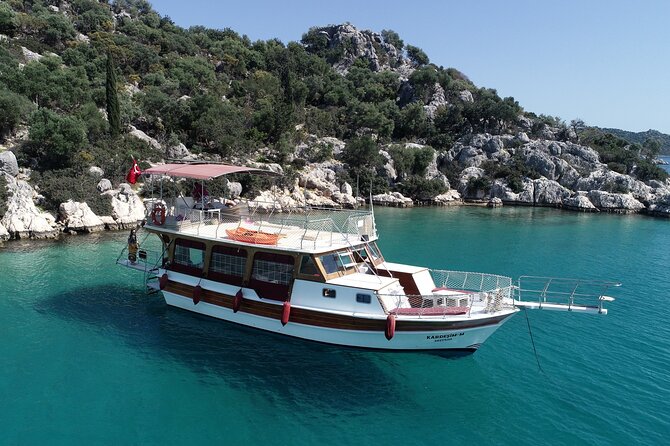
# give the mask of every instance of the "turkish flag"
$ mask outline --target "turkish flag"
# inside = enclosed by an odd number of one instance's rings
[[[141,171],[135,159],[133,159],[133,164],[126,176],[126,181],[131,184],[136,184],[137,180],[141,174]]]

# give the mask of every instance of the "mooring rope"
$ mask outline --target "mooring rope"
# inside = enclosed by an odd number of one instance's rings
[[[528,330],[534,353],[538,368],[542,374],[546,375],[540,364],[539,357],[537,352],[536,347],[529,320],[527,310],[528,309],[524,308],[524,311],[527,323]]]

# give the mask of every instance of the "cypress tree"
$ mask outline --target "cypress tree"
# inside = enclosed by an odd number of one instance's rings
[[[117,137],[120,133],[121,128],[120,119],[120,110],[117,92],[117,84],[114,64],[111,52],[107,51],[106,74],[106,106],[111,137]]]

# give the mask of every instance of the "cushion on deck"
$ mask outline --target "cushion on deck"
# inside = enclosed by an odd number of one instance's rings
[[[401,315],[456,315],[467,314],[468,310],[468,307],[430,307],[428,308],[396,308],[391,310],[390,313]]]

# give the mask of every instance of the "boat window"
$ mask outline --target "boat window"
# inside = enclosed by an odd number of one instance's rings
[[[339,253],[339,262],[344,268],[348,268],[356,265],[356,263],[353,258],[352,254],[348,252],[343,252],[345,253]]]
[[[329,274],[335,273],[341,269],[341,262],[339,256],[335,253],[329,253],[331,254],[326,254],[319,257],[320,261],[324,268],[326,273]]]
[[[364,249],[366,248],[360,248],[353,251],[354,258],[357,263],[363,262],[367,259],[368,255],[366,250]]]
[[[205,243],[182,239],[177,239],[175,243],[175,248],[173,262],[175,269],[185,272],[197,273],[202,272],[204,266],[205,252]]]
[[[300,273],[305,275],[318,276],[320,275],[319,271],[316,264],[311,256],[302,256],[300,268]]]
[[[279,254],[258,253],[254,259],[252,278],[263,282],[286,285],[290,284],[293,277],[294,265],[294,261],[293,257]]]
[[[371,303],[371,295],[367,294],[357,294],[356,297],[356,302],[360,303],[369,304]]]
[[[323,297],[334,298],[336,297],[336,289],[324,288],[322,293]]]
[[[380,251],[376,244],[376,242],[372,242],[367,245],[369,249],[370,253],[371,256],[373,260],[377,260],[382,258],[381,252]]]
[[[211,278],[230,282],[234,284],[240,284],[246,270],[247,254],[246,250],[233,248],[222,246],[213,246],[209,269],[209,275]]]

